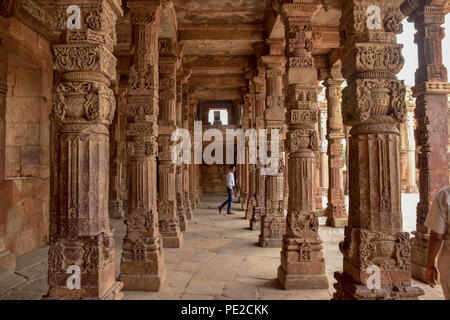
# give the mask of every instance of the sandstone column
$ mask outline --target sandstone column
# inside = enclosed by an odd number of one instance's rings
[[[329,76],[325,81],[328,111],[327,129],[328,151],[329,189],[328,187],[328,205],[326,211],[327,221],[327,225],[337,228],[345,227],[347,223],[347,216],[345,204],[345,198],[343,184],[344,151],[342,142],[345,137],[341,109],[341,86],[344,80],[342,79],[340,67],[336,66],[329,69]]]
[[[417,120],[417,129],[416,134],[419,151],[419,186],[420,200],[417,207],[417,218],[416,229],[412,243],[412,273],[413,277],[425,282],[425,270],[429,242],[428,231],[424,224],[425,219],[428,214],[430,206],[436,192],[447,186],[449,181],[447,152],[448,146],[448,104],[447,95],[450,91],[450,86],[447,80],[447,68],[443,65],[442,54],[442,40],[444,36],[444,29],[441,25],[445,23],[445,6],[426,6],[427,1],[416,1],[416,3],[407,3],[402,6],[403,13],[409,16],[408,21],[413,22],[417,31],[415,35],[415,42],[418,47],[419,64],[416,74],[416,84],[413,90],[413,95],[416,99],[415,115]]]
[[[349,152],[349,187],[350,207],[348,225],[345,229],[345,240],[339,246],[343,256],[343,273],[335,272],[336,281],[334,299],[416,299],[424,292],[418,287],[411,287],[410,250],[409,234],[402,230],[400,171],[400,135],[397,124],[404,121],[406,116],[405,87],[402,81],[396,80],[396,74],[403,68],[404,60],[401,53],[402,45],[397,44],[396,34],[403,32],[401,22],[403,18],[399,8],[400,0],[379,0],[369,3],[356,0],[350,0],[345,3],[341,20],[341,41],[344,48],[344,54],[342,58],[344,76],[347,80],[348,85],[343,91],[343,103],[344,123],[351,125]],[[376,285],[371,276],[378,271],[381,279],[379,288],[369,289],[370,285]]]
[[[159,97],[159,137],[158,170],[159,190],[158,209],[159,227],[163,242],[164,248],[177,248],[181,247],[183,238],[180,230],[178,214],[176,206],[175,177],[176,171],[176,167],[172,160],[171,153],[175,143],[171,141],[172,133],[177,129],[176,124],[176,74],[178,59],[175,54],[175,42],[171,39],[159,39]]]
[[[249,196],[249,165],[248,142],[246,138],[245,149],[245,163],[241,165],[242,170],[241,193],[240,191],[241,197],[241,209],[247,211],[247,204]],[[243,107],[243,111],[242,128],[244,132],[249,129],[249,121],[250,123],[249,114],[250,110],[249,109],[249,104],[247,99],[244,99]]]
[[[265,123],[269,137],[272,129],[279,129],[280,137],[278,155],[279,168],[265,177],[265,211],[261,218],[261,232],[259,236],[259,245],[263,247],[281,247],[282,243],[282,238],[286,230],[286,220],[284,216],[284,172],[285,166],[283,157],[284,145],[284,140],[281,136],[285,119],[285,108],[283,92],[283,76],[286,69],[286,59],[283,55],[283,47],[282,42],[269,42],[270,46],[271,55],[262,57],[263,62],[266,66],[267,106],[265,113]],[[268,153],[272,152],[273,147],[270,142],[268,144],[269,148]]]
[[[166,270],[161,237],[158,226],[158,217],[156,193],[157,175],[156,159],[158,151],[158,113],[159,109],[158,100],[159,95],[158,52],[158,30],[162,8],[160,1],[131,0],[126,3],[130,10],[132,30],[132,42],[134,49],[134,57],[129,76],[128,116],[127,137],[127,152],[129,156],[128,169],[129,196],[126,220],[127,230],[123,245],[120,279],[124,282],[124,290],[139,291],[159,291],[166,277]]]
[[[121,159],[123,148],[123,144],[120,140],[121,119],[119,112],[120,101],[124,99],[121,96],[122,91],[118,87],[117,98],[117,111],[114,117],[113,122],[110,127],[110,133],[111,137],[110,146],[110,159],[111,163],[110,174],[109,199],[109,217],[115,219],[120,219],[124,217],[125,213],[121,196],[121,181],[123,166]]]
[[[249,168],[249,194],[247,202],[246,219],[251,219],[253,214],[253,209],[256,205],[256,200],[255,196],[256,192],[256,179],[257,169],[256,164],[250,163],[251,157],[250,155],[253,153],[256,148],[256,142],[251,139],[247,139],[247,149]],[[252,93],[249,93],[245,96],[246,102],[249,106],[249,116],[250,120],[249,129],[255,129],[255,98],[254,89],[250,88]]]
[[[183,186],[183,203],[185,210],[186,216],[188,220],[191,220],[193,216],[192,204],[190,199],[189,178],[189,165],[185,164],[182,164]],[[189,131],[189,122],[190,118],[189,117],[190,99],[189,88],[187,84],[183,84],[182,88],[183,118],[183,128]],[[193,136],[190,137],[193,139]]]
[[[264,166],[259,160],[256,165],[256,174],[255,178],[256,184],[255,196],[256,204],[253,208],[252,218],[250,220],[250,230],[258,230],[260,227],[261,216],[264,215],[265,205],[265,178],[267,177],[260,172]],[[257,76],[253,78],[256,93],[255,94],[255,123],[257,136],[261,129],[265,129],[264,115],[266,103],[265,72],[266,73],[265,69],[261,66],[259,66]],[[258,140],[258,160],[259,158],[259,138]]]
[[[410,107],[408,105],[407,112],[406,124],[407,156],[407,184],[405,190],[406,193],[417,193],[418,191],[416,180],[416,154],[415,129],[415,125],[414,106]]]
[[[54,140],[56,171],[56,200],[57,212],[55,233],[51,235],[48,262],[48,278],[49,290],[44,299],[120,299],[123,283],[115,281],[115,253],[113,236],[109,224],[108,201],[109,173],[109,133],[108,128],[112,121],[116,107],[114,93],[109,87],[116,74],[116,59],[113,54],[116,36],[115,27],[117,16],[122,14],[121,1],[105,0],[94,0],[89,2],[62,0],[56,6],[57,20],[56,29],[62,32],[62,43],[53,45],[54,59],[54,68],[59,75],[55,84],[51,121],[57,133]],[[67,29],[67,8],[72,5],[77,5],[80,10],[81,22],[80,28]],[[67,284],[68,277],[76,271],[81,272],[80,289],[70,290]]]
[[[320,8],[316,1],[286,1],[281,8],[281,14],[285,26],[287,43],[286,54],[288,58],[287,77],[288,82],[287,95],[287,112],[288,131],[287,135],[289,158],[288,162],[289,196],[287,219],[287,230],[283,240],[281,256],[281,264],[278,270],[278,278],[283,288],[288,289],[311,288],[328,288],[328,281],[325,272],[325,261],[323,257],[323,245],[318,233],[319,224],[316,208],[316,184],[318,140],[317,124],[318,120],[317,91],[317,75],[312,56],[313,45],[312,38],[312,17]]]
[[[325,104],[321,104],[319,108],[320,117],[319,115],[320,123],[320,163],[320,192],[321,196],[326,195],[329,187],[329,176],[328,155],[327,156],[328,149],[328,140],[326,139],[327,135],[327,122],[328,120],[327,107]]]
[[[183,165],[181,164],[176,166],[175,180],[176,190],[176,197],[177,211],[179,220],[179,224],[181,231],[186,231],[187,227],[187,223],[186,209],[184,205],[183,176]],[[182,87],[186,84],[186,80],[190,73],[183,69],[180,69],[177,75],[177,84],[176,88],[177,92],[177,107],[176,111],[177,117],[177,127],[182,129],[183,125],[183,92]]]

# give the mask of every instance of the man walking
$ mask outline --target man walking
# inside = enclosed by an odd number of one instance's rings
[[[438,273],[435,267],[435,261],[440,249],[441,249],[438,260],[438,267],[440,274],[441,283],[444,294],[446,300],[450,300],[450,186],[441,190],[437,193],[425,222],[425,226],[430,229],[430,238],[426,274],[427,280],[431,287],[436,286]]]
[[[229,167],[229,171],[227,175],[226,182],[227,186],[228,198],[223,204],[218,207],[219,213],[222,214],[222,210],[227,204],[227,213],[228,215],[232,215],[231,209],[233,197],[234,193],[235,183],[234,173],[236,168],[234,164]]]

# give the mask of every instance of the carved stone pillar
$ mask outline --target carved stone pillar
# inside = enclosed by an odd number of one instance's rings
[[[417,129],[416,134],[419,151],[419,186],[420,200],[417,207],[417,218],[416,229],[412,243],[412,273],[413,277],[425,282],[425,270],[429,242],[428,231],[424,224],[435,193],[444,187],[448,186],[449,181],[447,152],[448,144],[448,104],[447,95],[450,91],[450,86],[447,80],[447,68],[443,65],[442,54],[442,40],[444,36],[444,29],[441,25],[445,23],[445,11],[443,6],[426,6],[427,1],[420,1],[409,15],[408,21],[413,22],[417,31],[415,35],[415,42],[418,46],[419,66],[416,72],[416,84],[413,90],[413,95],[416,99],[415,115],[417,120]]]
[[[183,238],[180,231],[179,220],[176,205],[175,179],[176,171],[176,167],[172,160],[171,153],[175,143],[171,141],[172,133],[177,129],[176,124],[176,74],[178,59],[175,54],[175,42],[171,39],[159,39],[159,97],[159,138],[158,169],[159,191],[158,208],[159,228],[165,248],[181,248]]]
[[[121,160],[122,159],[123,145],[120,140],[121,119],[119,112],[119,103],[124,100],[119,89],[117,96],[117,111],[115,114],[112,125],[110,127],[110,159],[111,163],[110,174],[109,199],[109,217],[115,219],[121,219],[125,216],[125,212],[121,195],[121,182],[123,171],[123,164]]]
[[[415,128],[415,124],[414,107],[408,107],[406,123],[406,135],[407,169],[407,184],[405,187],[405,193],[417,193],[418,191],[416,180],[416,153]]]
[[[405,87],[402,81],[396,80],[396,74],[403,68],[404,60],[401,53],[402,45],[397,44],[395,35],[402,32],[402,15],[399,9],[400,0],[379,0],[369,3],[352,0],[345,3],[341,20],[341,40],[344,48],[343,63],[343,74],[349,84],[343,91],[343,107],[344,123],[351,125],[349,153],[349,179],[350,205],[348,225],[345,229],[345,239],[339,247],[343,255],[343,273],[335,272],[336,281],[334,299],[416,299],[424,292],[418,287],[411,287],[410,250],[409,234],[402,231],[400,167],[400,135],[397,124],[404,121],[406,116]],[[380,275],[380,288],[369,289],[370,285],[378,285],[372,278],[374,271]]]
[[[246,219],[251,219],[253,213],[253,209],[256,205],[256,187],[257,169],[256,164],[250,162],[251,158],[251,154],[255,152],[257,147],[256,142],[251,140],[252,139],[247,139],[247,151],[248,157],[247,161],[249,164],[249,194],[247,202]],[[255,104],[255,95],[252,91],[252,93],[248,93],[245,97],[246,102],[249,106],[249,128],[254,130],[254,126]],[[250,89],[253,91],[253,88]]]
[[[279,164],[279,168],[274,172],[265,177],[265,211],[261,218],[261,232],[259,236],[259,245],[263,247],[281,247],[282,243],[282,239],[286,231],[286,220],[284,216],[284,175],[285,165],[283,156],[284,148],[284,140],[281,136],[285,119],[285,108],[283,92],[283,76],[286,69],[286,58],[282,55],[282,45],[277,43],[272,43],[271,48],[271,54],[279,54],[277,55],[264,56],[262,59],[266,67],[267,105],[265,112],[265,121],[269,136],[272,129],[278,129],[280,134],[279,148],[278,153],[279,157],[277,160]],[[273,147],[269,141],[269,147],[268,153],[271,153]]]
[[[262,215],[264,215],[265,201],[265,180],[266,176],[261,173],[263,166],[259,161],[256,166],[256,178],[255,176],[256,185],[255,196],[256,204],[253,208],[252,218],[250,220],[250,230],[258,230],[260,227],[260,223]],[[265,73],[265,69],[261,66],[259,66],[258,71],[258,75],[253,79],[256,91],[255,98],[255,116],[256,120],[255,124],[257,133],[258,133],[260,129],[265,129],[265,124],[264,117],[266,102]]]
[[[320,162],[321,160],[320,169],[320,192],[322,197],[327,194],[329,186],[329,177],[328,154],[327,156],[328,148],[328,140],[326,139],[327,135],[327,126],[328,116],[327,107],[324,103],[319,107],[320,113],[320,142],[321,140],[320,147]]]
[[[183,176],[183,165],[176,165],[175,179],[176,199],[177,210],[179,221],[179,226],[181,231],[186,231],[188,223],[186,213],[186,209],[184,205]],[[186,83],[186,79],[189,74],[184,69],[180,69],[177,76],[177,84],[176,88],[177,92],[177,107],[176,111],[177,119],[177,124],[178,128],[183,128],[183,93],[182,86]]]
[[[193,216],[193,212],[190,197],[190,192],[189,185],[190,187],[189,176],[189,165],[185,164],[182,164],[183,186],[183,203],[185,210],[186,216],[188,220],[191,220]],[[189,131],[189,119],[190,121],[189,114],[190,103],[189,94],[189,88],[187,84],[183,84],[182,88],[183,102],[183,128]]]
[[[126,220],[127,228],[126,235],[124,239],[120,273],[120,278],[124,283],[124,290],[137,291],[159,291],[166,277],[166,271],[162,241],[158,225],[158,217],[156,191],[157,179],[157,170],[156,159],[158,151],[158,114],[159,110],[158,99],[159,95],[158,50],[158,31],[161,13],[161,6],[160,1],[153,1],[133,0],[126,3],[130,10],[132,30],[132,44],[134,48],[134,57],[129,75],[128,119],[127,134],[127,152],[129,156],[128,169],[129,196]]]
[[[344,151],[342,142],[345,137],[341,109],[341,86],[343,82],[340,67],[337,66],[330,68],[329,76],[325,81],[328,111],[327,129],[328,151],[329,189],[328,187],[328,205],[326,211],[327,221],[327,225],[336,228],[343,228],[347,223],[347,216],[345,204],[345,198],[343,184]]]
[[[115,253],[113,235],[109,223],[108,200],[109,174],[109,133],[108,128],[114,116],[116,105],[114,94],[109,87],[116,74],[116,59],[112,53],[115,45],[115,24],[118,16],[122,14],[120,1],[106,0],[94,0],[89,3],[63,0],[56,5],[57,17],[56,29],[62,32],[62,43],[53,45],[54,59],[54,68],[58,74],[54,89],[53,108],[51,115],[51,122],[56,131],[56,136],[53,140],[55,150],[56,178],[56,227],[51,237],[48,260],[48,278],[49,290],[44,299],[121,299],[122,283],[115,280]],[[78,5],[81,16],[81,24],[79,29],[67,30],[67,8],[72,5]],[[70,290],[67,284],[68,278],[78,270],[81,274],[80,289]]]
[[[318,140],[317,124],[318,120],[317,91],[317,75],[312,56],[313,45],[312,36],[312,16],[322,7],[314,1],[297,1],[293,4],[289,1],[281,6],[281,13],[286,32],[286,54],[288,58],[287,77],[288,86],[287,91],[287,112],[286,117],[288,124],[287,140],[289,156],[288,164],[289,194],[289,200],[287,218],[287,231],[283,241],[281,256],[281,264],[278,270],[278,278],[283,288],[288,289],[313,288],[328,288],[328,281],[326,276],[322,242],[318,233],[319,224],[316,208],[316,185]]]

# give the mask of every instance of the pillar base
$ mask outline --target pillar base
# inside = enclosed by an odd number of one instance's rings
[[[184,231],[183,232],[187,230],[187,225],[188,225],[187,221],[180,221],[179,224],[180,227],[180,231]]]
[[[166,279],[166,267],[164,266],[160,272],[156,275],[126,275],[122,274],[118,277],[124,284],[123,291],[146,291],[155,292],[160,291]]]
[[[426,267],[423,266],[419,264],[417,264],[413,261],[411,261],[411,274],[412,278],[413,278],[420,281],[424,283],[427,283],[426,278]]]
[[[282,287],[286,290],[305,289],[328,289],[329,285],[327,276],[325,274],[313,275],[287,275],[283,267],[279,265],[278,272],[278,279]]]
[[[383,287],[379,289],[369,289],[367,286],[357,283],[351,278],[340,272],[335,272],[334,276],[337,281],[334,285],[336,291],[333,296],[332,300],[418,300],[418,296],[424,295],[424,291],[420,287],[404,286]]]
[[[165,236],[162,234],[163,249],[164,248],[181,248],[183,241],[183,234],[180,233],[176,236]]]
[[[261,247],[276,248],[281,248],[283,240],[281,239],[283,238],[263,238],[260,234],[259,236],[259,244]]]
[[[250,230],[255,231],[255,230],[259,230],[260,228],[260,220],[257,220],[252,218],[250,221]]]
[[[250,229],[254,231],[255,230],[259,230],[261,225],[261,217],[265,214],[264,209],[263,207],[253,207],[253,211],[252,216],[250,222]]]
[[[329,226],[335,228],[345,228],[348,224],[348,218],[340,218],[328,217],[326,222],[327,226]]]
[[[428,251],[429,243],[428,235],[417,231],[412,231],[414,236],[411,240],[411,276],[415,279],[420,281],[427,284],[426,277],[426,268]]]
[[[107,292],[103,295],[99,297],[91,297],[86,294],[86,290],[71,290],[66,287],[52,287],[47,294],[42,297],[42,300],[123,300],[123,294],[121,291],[124,285],[121,281],[116,281]]]

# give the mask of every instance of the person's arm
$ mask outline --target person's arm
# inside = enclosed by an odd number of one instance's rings
[[[427,262],[426,269],[426,280],[431,287],[435,286],[437,282],[438,272],[435,266],[435,261],[438,254],[444,238],[444,236],[447,232],[448,221],[447,217],[448,207],[448,199],[449,195],[446,189],[438,191],[433,201],[424,224],[430,231]]]
[[[435,261],[443,241],[444,235],[432,231],[430,232],[429,245],[427,263],[426,274],[426,278],[429,285],[433,288],[437,282],[438,272],[435,266]]]

